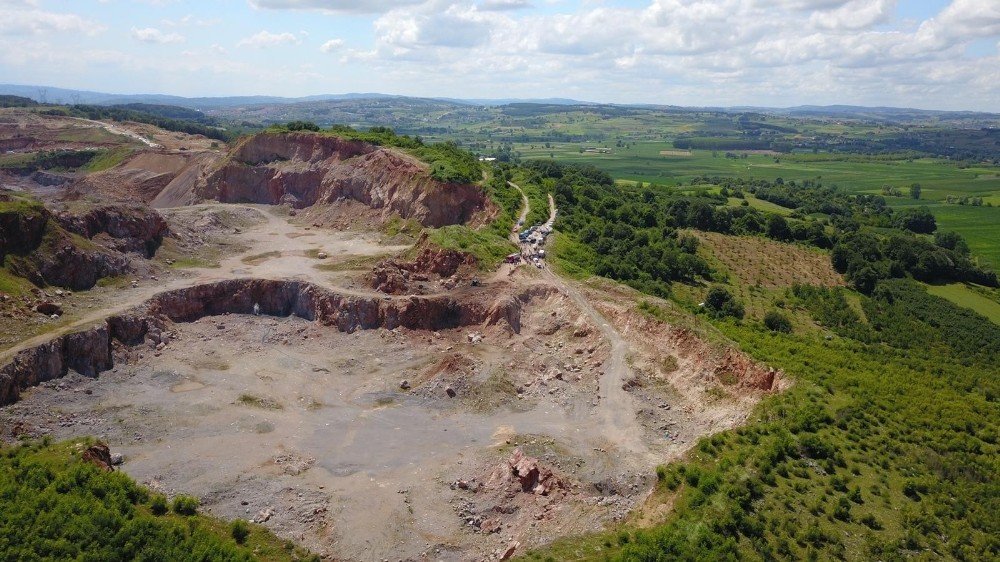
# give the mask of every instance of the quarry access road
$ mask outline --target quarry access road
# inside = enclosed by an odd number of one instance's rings
[[[579,289],[552,271],[551,267],[544,267],[543,272],[552,284],[571,299],[578,308],[601,333],[611,346],[611,352],[599,378],[597,414],[603,420],[600,425],[605,436],[611,443],[631,454],[648,456],[652,454],[642,438],[644,431],[636,416],[636,406],[632,397],[622,388],[629,377],[630,371],[626,361],[628,346],[621,334],[614,328],[606,318],[597,311]],[[549,218],[545,225],[550,227],[554,224],[557,213],[557,208],[551,192],[548,196],[549,208]],[[520,216],[525,217],[530,211],[530,203],[522,191],[524,207]],[[510,184],[520,191],[520,187]]]
[[[151,148],[162,148],[159,144],[153,142],[141,135],[127,129],[121,128],[105,122],[81,118],[71,118],[73,119],[100,127],[112,134],[125,136],[142,143]]]
[[[518,234],[530,210],[530,203],[528,198],[520,186],[517,185],[512,182],[507,182],[509,186],[514,188],[520,193],[522,200],[522,208],[518,220],[509,236],[510,241],[516,245],[520,246],[520,241],[518,237]]]

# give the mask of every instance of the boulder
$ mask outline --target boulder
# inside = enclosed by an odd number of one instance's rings
[[[43,301],[36,304],[35,309],[36,312],[49,316],[54,315],[60,316],[64,313],[62,307],[57,303],[50,301]]]
[[[81,458],[85,462],[90,463],[105,471],[109,472],[113,471],[113,463],[109,448],[106,444],[98,443],[85,450]]]
[[[538,461],[534,458],[524,455],[522,451],[518,448],[514,452],[508,462],[512,471],[513,475],[517,477],[520,483],[522,491],[528,492],[533,490],[538,483],[539,475]]]

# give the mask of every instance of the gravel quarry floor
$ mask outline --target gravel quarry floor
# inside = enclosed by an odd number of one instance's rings
[[[170,494],[184,492],[200,496],[209,511],[224,517],[265,520],[277,533],[299,540],[323,555],[362,560],[390,558],[479,558],[510,541],[545,542],[556,532],[591,530],[621,517],[646,489],[643,467],[616,459],[614,445],[605,440],[593,405],[576,412],[577,396],[592,397],[596,381],[551,379],[542,387],[523,389],[532,373],[515,373],[507,390],[486,383],[499,370],[507,371],[507,341],[469,343],[465,329],[439,332],[437,337],[410,331],[377,330],[342,333],[301,319],[227,315],[177,325],[170,344],[157,353],[147,349],[96,379],[73,376],[48,383],[0,414],[4,425],[59,438],[96,434],[125,457],[124,470],[140,481]],[[581,482],[581,497],[564,499],[565,517],[553,517],[553,525],[530,526],[536,520],[511,522],[517,536],[502,532],[483,536],[457,513],[467,492],[451,489],[450,483],[473,477],[508,453],[514,443],[530,446],[538,438],[566,455],[551,455],[552,461]],[[567,515],[578,509],[594,510],[584,498],[604,499],[592,484],[632,479],[637,487],[625,486],[584,525]],[[441,358],[460,358],[455,369],[440,369]],[[399,388],[403,378],[411,382],[409,391]]]

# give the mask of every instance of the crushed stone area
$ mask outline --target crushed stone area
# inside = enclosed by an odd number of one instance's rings
[[[325,556],[360,560],[407,559],[484,559],[516,542],[523,547],[542,544],[564,534],[591,531],[624,517],[650,488],[650,467],[618,454],[602,434],[596,410],[597,378],[609,347],[557,293],[527,310],[522,331],[457,329],[434,332],[377,329],[349,334],[302,319],[226,314],[174,325],[143,346],[117,349],[117,367],[93,379],[74,374],[42,385],[0,412],[4,438],[96,435],[125,457],[123,469],[139,481],[168,494],[191,493],[200,496],[207,510],[220,516],[255,520]],[[541,489],[522,486],[509,461],[521,448],[547,476]]]

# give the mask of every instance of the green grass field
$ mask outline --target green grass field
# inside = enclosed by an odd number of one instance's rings
[[[944,298],[958,305],[972,310],[988,318],[996,324],[1000,324],[1000,302],[990,299],[962,283],[953,283],[945,285],[929,285],[927,289],[930,294]]]
[[[762,200],[757,198],[751,194],[747,193],[745,199],[750,206],[762,211],[774,213],[784,216],[792,214],[793,210],[771,202]],[[741,205],[744,199],[730,197],[728,201],[729,205],[733,206],[737,206]]]
[[[889,200],[894,207],[905,207],[926,204],[936,217],[939,230],[957,232],[965,237],[974,256],[978,256],[995,269],[1000,267],[1000,207],[969,206],[906,200]]]
[[[592,164],[607,171],[616,178],[670,185],[689,182],[696,176],[716,176],[773,179],[780,177],[786,180],[820,179],[824,184],[835,184],[851,191],[879,193],[883,184],[898,187],[904,192],[913,183],[921,183],[924,199],[932,201],[943,200],[949,195],[965,195],[989,197],[1000,195],[1000,168],[992,166],[961,168],[946,160],[930,158],[892,161],[828,161],[825,155],[798,154],[790,155],[750,154],[745,158],[726,158],[723,151],[692,150],[690,156],[660,155],[661,151],[675,151],[671,143],[653,142],[639,142],[625,148],[615,147],[613,143],[553,144],[549,150],[542,145],[516,144],[523,158],[554,158],[558,160]],[[607,147],[610,153],[580,152],[580,147]]]

